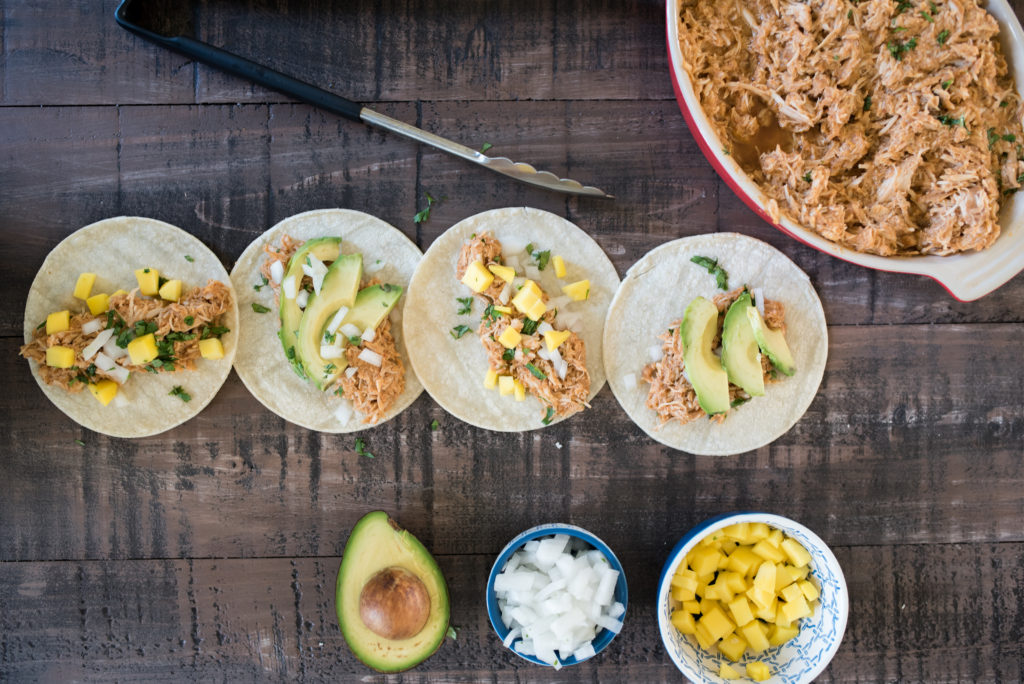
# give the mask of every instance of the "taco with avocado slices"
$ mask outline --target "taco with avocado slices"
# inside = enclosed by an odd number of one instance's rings
[[[309,211],[283,220],[247,246],[230,274],[239,294],[242,330],[234,368],[252,394],[270,410],[289,421],[317,431],[337,433],[357,431],[390,420],[414,401],[423,388],[410,369],[400,323],[409,281],[421,255],[417,247],[397,229],[366,213],[340,209]]]
[[[19,353],[27,359],[42,390],[57,407],[85,428],[116,437],[142,437],[163,432],[195,416],[210,402],[228,376],[236,349],[238,309],[228,275],[218,258],[198,239],[162,221],[136,217],[110,218],[82,228],[58,244],[43,263],[31,287],[25,311],[25,342]]]
[[[406,320],[411,362],[431,396],[450,413],[471,424],[492,430],[517,431],[541,428],[584,410],[605,382],[601,351],[601,332],[605,313],[619,282],[615,268],[595,241],[573,224],[553,214],[528,207],[491,210],[462,220],[432,243],[413,277]]]
[[[781,252],[758,240],[731,232],[682,238],[656,248],[631,267],[609,309],[604,334],[604,361],[612,391],[629,416],[651,437],[671,447],[696,454],[725,455],[752,450],[776,440],[799,420],[814,398],[823,376],[828,347],[827,330],[823,310],[809,278]]]

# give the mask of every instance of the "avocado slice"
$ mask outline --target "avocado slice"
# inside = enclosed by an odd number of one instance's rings
[[[713,303],[702,297],[697,297],[690,303],[685,311],[680,328],[681,341],[684,349],[683,356],[687,376],[697,395],[698,402],[703,410],[709,415],[727,412],[730,406],[728,378],[720,360],[713,352],[711,347],[718,330],[718,309]]]
[[[282,282],[293,276],[297,285],[301,281],[304,274],[302,268],[310,254],[324,263],[333,262],[338,258],[342,241],[341,237],[323,237],[306,241],[293,255],[288,264]],[[279,332],[279,337],[286,355],[293,368],[300,377],[305,377],[301,364],[297,359],[295,351],[296,336],[303,310],[298,306],[295,299],[287,299],[282,292],[280,296],[279,314],[281,325]]]
[[[723,324],[721,360],[730,382],[740,387],[751,396],[763,396],[765,391],[763,371],[758,347],[751,324],[747,316],[747,310],[753,307],[752,300],[749,292],[744,292],[728,309]]]
[[[445,638],[449,623],[449,596],[445,580],[433,556],[412,534],[402,528],[382,510],[367,514],[356,523],[346,544],[339,570],[336,586],[336,610],[341,631],[354,655],[369,667],[384,673],[400,672],[415,666],[433,654]]]
[[[342,307],[352,307],[356,301],[362,274],[362,258],[360,254],[339,255],[329,267],[319,294],[310,296],[299,323],[295,345],[295,355],[306,376],[321,390],[331,385],[346,366],[344,357],[328,361],[320,357],[320,347],[324,330],[336,312]]]
[[[760,349],[764,352],[775,367],[787,376],[792,376],[796,370],[796,364],[783,334],[780,330],[774,330],[768,327],[757,308],[752,306],[746,312],[752,328],[754,336]]]

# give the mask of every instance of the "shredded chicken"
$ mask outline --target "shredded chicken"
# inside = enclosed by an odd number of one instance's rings
[[[945,254],[988,248],[999,236],[999,203],[1024,183],[1024,111],[998,44],[998,24],[975,0],[812,0],[805,2],[770,0],[688,0],[680,12],[681,51],[702,106],[731,154],[769,196],[768,209],[776,220],[783,214],[830,240],[859,251],[882,255]]]
[[[683,425],[708,414],[700,407],[695,391],[685,373],[681,336],[678,331],[682,320],[676,320],[670,326],[667,332],[661,335],[663,358],[644,367],[641,380],[651,385],[645,405],[657,413],[660,426],[675,418]],[[744,291],[743,287],[714,296],[713,301],[719,311],[718,332],[712,347],[719,346],[725,313],[729,307]],[[765,321],[769,328],[785,332],[785,307],[781,302],[764,299]],[[736,405],[751,399],[742,389],[730,383],[729,388],[730,403]],[[776,373],[766,355],[760,355],[765,384],[776,381]],[[725,419],[726,414],[718,414],[710,417],[720,424]]]
[[[405,388],[404,367],[391,332],[389,320],[386,316],[375,331],[375,338],[369,342],[363,340],[359,346],[349,346],[344,353],[349,368],[355,368],[355,374],[343,373],[339,380],[343,396],[351,401],[355,409],[362,414],[364,423],[375,423],[382,419]],[[359,358],[360,351],[365,348],[377,353],[383,358],[380,367],[369,363]]]

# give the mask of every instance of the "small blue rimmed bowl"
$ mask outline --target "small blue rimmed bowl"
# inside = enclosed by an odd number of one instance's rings
[[[731,664],[722,654],[701,648],[692,637],[683,636],[671,622],[672,603],[670,599],[671,579],[677,568],[689,552],[705,537],[725,527],[738,523],[765,523],[799,542],[811,556],[811,574],[820,588],[819,604],[812,615],[801,620],[799,635],[781,646],[772,648],[758,655],[745,654],[736,669],[743,671],[747,662],[759,661],[767,664],[772,673],[770,684],[807,684],[824,670],[837,651],[845,631],[849,609],[849,597],[842,569],[828,546],[816,535],[803,525],[782,516],[757,512],[737,512],[714,517],[689,530],[671,552],[663,568],[658,586],[657,602],[659,631],[667,653],[684,676],[695,682],[726,684],[719,674],[721,663]]]
[[[628,593],[626,579],[622,565],[610,548],[599,538],[583,528],[567,524],[545,524],[528,529],[514,538],[506,545],[498,556],[489,574],[486,590],[486,601],[488,616],[493,628],[503,643],[511,630],[503,623],[494,588],[495,579],[506,566],[511,556],[529,541],[564,533],[573,539],[581,540],[604,555],[611,568],[619,573],[613,595],[613,601],[621,603],[628,611]],[[561,667],[574,665],[596,656],[612,641],[616,634],[607,628],[602,628],[591,642],[595,655],[581,659],[570,657],[559,662]],[[515,648],[522,638],[517,638],[509,644],[508,648],[518,656],[534,664],[552,667],[535,656],[520,653]],[[624,622],[626,612],[618,618]]]

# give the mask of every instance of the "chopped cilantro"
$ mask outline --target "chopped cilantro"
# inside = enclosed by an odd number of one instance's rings
[[[872,100],[871,95],[867,95],[864,100],[863,111],[869,111],[872,104]]]
[[[1012,143],[1016,141],[1016,136],[1013,134],[1003,134],[1001,137],[1003,141],[1010,142]]]
[[[1000,102],[999,106],[1002,108],[1008,107],[1009,103],[1005,100],[1004,100]]]
[[[953,79],[946,79],[941,85],[942,89],[946,90],[950,89],[949,88],[953,83]]]
[[[324,369],[324,376],[327,377],[329,376],[337,370],[337,366],[333,362],[329,362]]]
[[[359,346],[362,342],[361,337],[353,335],[348,337],[348,340],[351,346]]]
[[[528,318],[525,318],[523,323],[522,332],[523,335],[531,335],[535,333],[537,326],[538,328],[539,321]]]
[[[903,57],[905,53],[916,48],[917,42],[916,37],[913,37],[906,41],[890,41],[887,43],[887,47],[891,56],[898,61],[902,61]]]
[[[950,30],[944,30],[939,33],[936,40],[939,45],[944,45],[946,42],[950,34]]]
[[[527,369],[530,371],[533,376],[539,379],[543,380],[547,378],[546,374],[531,363],[525,363]]]
[[[493,147],[492,143],[487,142],[483,143],[483,144],[480,149],[480,153],[483,154]]]
[[[456,315],[462,315],[469,314],[471,311],[473,298],[471,297],[467,297],[455,298],[460,305]]]
[[[729,156],[730,153],[728,148],[724,147],[722,149],[722,154],[726,156]]]
[[[143,269],[143,272],[147,274],[150,273],[150,268],[147,268]]]
[[[95,364],[90,364],[85,371],[86,375],[90,377],[94,377],[96,373],[97,369]]]
[[[214,337],[218,337],[231,331],[229,328],[222,326],[202,326],[200,333],[200,340]]]
[[[439,422],[435,419],[431,422],[430,427],[431,431],[436,431],[440,428]]]
[[[489,320],[490,322],[494,322],[500,319],[501,314],[494,308],[493,304],[489,304],[486,308],[482,316],[481,320]]]
[[[75,442],[77,444],[84,447],[85,446],[85,442],[80,439],[76,439]]]
[[[505,350],[502,355],[502,360],[508,363],[513,362],[515,355],[515,348],[511,348]]]
[[[157,323],[153,321],[137,321],[134,325],[134,332],[136,337],[141,337],[148,334],[156,332],[158,328]]]
[[[46,321],[41,322],[36,328],[36,330],[40,330],[46,327]],[[109,319],[109,314],[114,312],[112,311],[108,311],[108,321]],[[109,322],[106,327],[110,327]]]
[[[185,324],[190,326],[194,324],[194,317],[192,316],[186,316],[184,319]]]
[[[355,448],[357,455],[366,457],[371,458],[375,458],[374,454],[366,450],[366,445],[364,441],[360,438],[356,438],[355,443]]]
[[[988,129],[987,133],[989,150],[994,146],[994,144],[1000,140],[1000,136],[995,132],[995,127]]]
[[[187,402],[191,401],[191,396],[180,386],[174,386],[172,390],[169,393],[170,396],[176,396],[180,398],[183,402]]]
[[[717,287],[722,290],[728,290],[728,273],[718,264],[718,260],[702,256],[694,256],[690,258],[692,262],[706,269],[708,273],[715,276]]]
[[[550,424],[553,418],[555,413],[554,409],[550,406],[548,406],[546,412],[545,416],[542,420],[542,424],[546,425]]]
[[[849,21],[853,21],[853,11],[854,10],[850,9],[847,14],[847,18]]]
[[[425,193],[428,206],[415,214],[414,219],[414,223],[422,223],[428,220],[429,218],[432,206],[437,202],[429,193]]]
[[[184,257],[186,261],[191,263],[194,262],[194,258],[191,256],[186,254]]]
[[[167,334],[164,339],[169,342],[186,341],[195,339],[196,335],[195,333],[176,332],[172,331]]]
[[[539,271],[543,271],[547,265],[550,259],[550,250],[546,250],[542,251],[538,250],[536,251],[530,250],[530,254],[534,259]]]
[[[323,340],[329,345],[334,343],[337,337],[337,333],[325,332]]]
[[[955,118],[950,115],[940,115],[936,118],[944,125],[949,126],[961,126],[966,129],[965,119],[964,115]]]
[[[260,314],[267,313],[271,311],[271,309],[263,305],[256,302],[252,302],[251,306],[253,311]]]
[[[334,391],[334,395],[339,397],[343,396],[344,392],[343,387],[339,387]]]
[[[748,397],[744,398],[742,397],[738,397],[731,402],[730,405],[733,408],[737,407],[745,403],[751,399]]]
[[[256,291],[260,291],[262,287],[266,286],[269,281],[265,276],[261,276],[261,283],[254,284],[253,289]]]
[[[922,17],[926,19],[929,23],[934,23],[934,19],[931,14],[931,13],[925,10],[921,10],[920,13]]]
[[[534,246],[533,243],[528,243],[525,249],[526,253],[532,254],[534,250]]]
[[[804,174],[803,179],[805,182],[810,183],[812,182],[812,177],[811,172],[808,172]]]
[[[902,13],[913,7],[913,3],[909,0],[899,0],[897,4],[895,15],[903,14]]]
[[[451,329],[450,334],[454,339],[459,339],[463,336],[471,331],[471,328],[465,325],[459,325]]]

